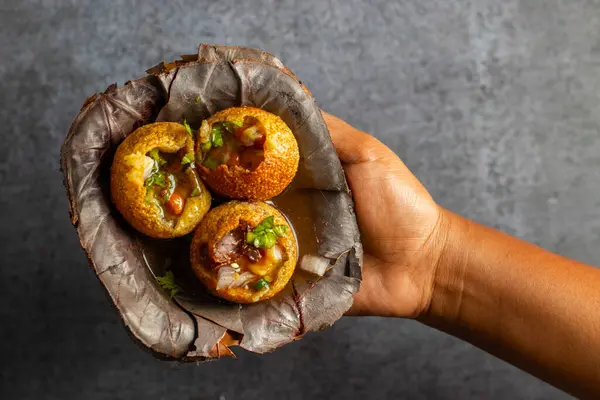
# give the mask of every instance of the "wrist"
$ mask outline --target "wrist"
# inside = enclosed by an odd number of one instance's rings
[[[441,209],[440,221],[436,233],[437,237],[436,241],[438,248],[433,267],[429,302],[417,319],[423,322],[434,325],[440,322],[455,323],[459,317],[460,305],[465,282],[465,272],[468,260],[473,227],[470,221],[445,209]]]

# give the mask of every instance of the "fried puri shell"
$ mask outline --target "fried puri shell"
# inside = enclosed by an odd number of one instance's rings
[[[163,217],[162,212],[156,204],[146,201],[147,190],[144,184],[144,157],[151,149],[158,148],[161,152],[174,153],[185,147],[187,153],[193,151],[194,144],[192,139],[182,124],[169,122],[158,122],[142,126],[136,130],[121,143],[116,152],[111,169],[111,197],[117,208],[127,221],[137,230],[149,236],[157,238],[171,238],[183,236],[191,232],[198,224],[210,208],[211,200],[211,195],[200,181],[200,195],[187,198],[182,212],[175,222],[168,221]]]
[[[202,221],[195,231],[191,246],[190,256],[192,268],[197,276],[210,292],[219,297],[237,303],[252,303],[268,299],[274,296],[284,288],[292,276],[297,262],[297,246],[293,231],[284,217],[277,209],[265,203],[259,202],[250,202],[231,201],[211,210]],[[213,248],[222,237],[239,227],[242,221],[247,222],[252,229],[269,216],[274,216],[275,224],[288,226],[287,233],[277,239],[277,243],[284,248],[287,258],[277,271],[275,280],[270,284],[269,291],[259,292],[241,287],[216,290],[217,282],[217,270],[202,264],[202,252],[205,247]]]
[[[219,194],[235,199],[266,200],[279,194],[287,187],[294,177],[298,169],[299,157],[298,144],[291,130],[283,120],[276,115],[258,108],[245,106],[228,108],[214,114],[207,121],[211,128],[213,124],[227,121],[232,122],[243,121],[245,117],[254,117],[264,126],[266,139],[264,147],[264,160],[255,170],[248,170],[240,166],[230,167],[222,164],[212,171],[203,166],[199,165],[198,170],[209,187]],[[197,154],[201,153],[199,148],[201,144],[197,140],[196,149]]]

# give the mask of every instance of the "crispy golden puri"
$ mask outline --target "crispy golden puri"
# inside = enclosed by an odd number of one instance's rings
[[[111,196],[116,207],[128,222],[139,231],[149,236],[160,238],[174,238],[190,233],[202,219],[210,207],[211,195],[200,180],[194,168],[194,141],[182,124],[168,122],[160,122],[146,125],[137,129],[124,140],[117,149],[111,169]]]
[[[218,112],[203,122],[198,132],[198,139],[196,143],[196,152],[203,160],[197,163],[197,169],[209,187],[219,194],[236,199],[266,200],[280,194],[289,184],[297,172],[299,160],[299,151],[297,142],[291,130],[281,118],[269,112],[253,107],[233,107]]]
[[[291,278],[297,262],[297,244],[293,231],[281,213],[273,207],[265,203],[232,201],[215,208],[207,214],[195,231],[191,246],[191,264],[196,275],[213,294],[230,301],[238,303],[253,303],[271,298],[283,289]]]

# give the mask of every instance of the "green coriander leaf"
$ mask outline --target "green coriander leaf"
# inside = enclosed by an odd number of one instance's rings
[[[176,284],[174,276],[172,271],[167,271],[163,277],[157,276],[156,279],[160,286],[165,290],[169,292],[171,297],[178,293],[182,291],[181,287]]]
[[[213,147],[219,147],[223,146],[222,129],[212,128],[210,142],[211,142]]]
[[[262,278],[256,282],[254,286],[254,288],[257,292],[258,291],[269,288],[269,285],[267,281],[263,278]]]
[[[267,232],[264,236],[264,248],[270,248],[274,246],[276,242],[277,236],[272,232]]]
[[[203,165],[208,168],[208,169],[213,170],[219,165],[219,162],[215,159],[211,157],[207,157],[203,162]]]
[[[276,225],[273,229],[274,233],[279,237],[280,237],[284,236],[287,232],[287,226],[283,225]]]
[[[185,118],[182,123],[184,126],[189,135],[192,137],[194,136],[193,133],[193,132],[190,126],[187,122]]]
[[[194,188],[190,195],[190,197],[197,197],[200,193],[200,189],[196,187],[197,188]]]
[[[262,221],[262,224],[266,224],[264,225],[268,228],[272,228],[274,225],[274,216],[270,216],[266,218]]]
[[[191,152],[184,155],[181,161],[181,164],[184,165],[189,164],[195,161],[195,156],[193,152]]]
[[[158,148],[154,148],[147,153],[149,157],[155,160],[155,161],[160,157]]]
[[[205,153],[206,153],[212,148],[212,144],[209,140],[208,142],[202,144],[201,147],[201,151]]]
[[[155,175],[154,184],[159,186],[163,188],[166,186],[166,181],[164,173],[163,173],[159,171]]]
[[[156,185],[161,187],[163,188],[166,186],[166,182],[164,174],[162,171],[157,171],[154,173],[149,177],[145,180],[145,186],[147,187],[151,187],[152,185]]]
[[[224,127],[222,123],[215,123],[212,127],[211,132],[217,132],[222,135]]]
[[[288,227],[284,225],[275,225],[274,220],[274,216],[270,216],[265,219],[253,229],[246,234],[246,242],[258,248],[271,248],[276,244],[277,238],[283,236],[287,233]]]
[[[236,122],[225,121],[220,123],[229,133],[234,134],[236,133],[238,127],[240,127],[244,124],[240,124]]]
[[[196,103],[200,103],[201,99],[199,95],[198,97],[196,97],[195,101]]]
[[[215,135],[213,138],[212,145],[215,147],[222,147],[223,145],[223,139],[221,135]]]
[[[267,229],[272,229],[274,225],[274,216],[270,216],[266,218],[252,230],[256,233],[261,232]]]
[[[253,232],[248,232],[246,237],[247,241],[248,244],[252,244],[254,247],[259,248],[268,248],[269,242],[268,234],[266,232],[262,232],[257,234]]]
[[[146,179],[144,184],[147,188],[151,187],[154,183],[154,174],[152,175]]]
[[[159,150],[158,148],[155,148],[148,152],[148,156],[158,163],[158,165],[162,166],[162,165],[166,164],[166,160],[160,155]]]

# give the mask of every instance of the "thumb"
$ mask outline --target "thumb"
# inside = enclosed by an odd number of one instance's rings
[[[323,117],[329,130],[334,145],[339,157],[343,164],[355,164],[366,163],[376,161],[384,155],[390,150],[382,143],[374,137],[353,127],[341,119],[325,112],[321,111]]]

